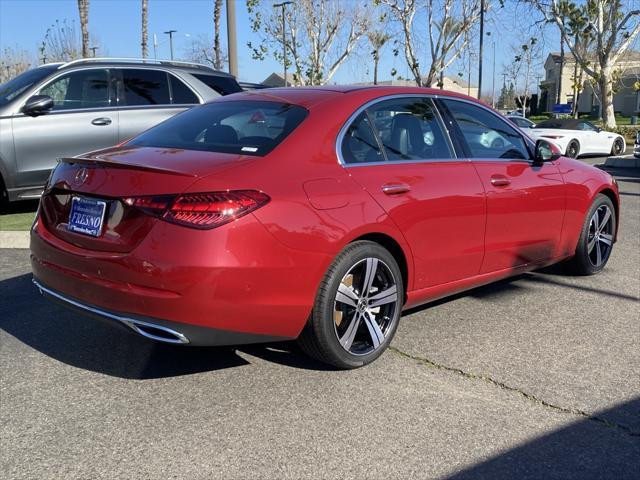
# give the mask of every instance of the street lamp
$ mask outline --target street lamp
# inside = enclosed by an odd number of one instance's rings
[[[172,60],[174,59],[173,44],[173,33],[175,33],[178,31],[176,30],[168,30],[170,31],[165,31],[164,34],[168,34],[169,35],[170,51],[170,59]]]
[[[494,39],[492,42],[493,57],[492,60],[492,96],[492,108],[495,108],[496,104],[495,103],[495,94],[496,72],[496,43]],[[492,32],[487,32],[487,36],[490,37],[492,34]]]
[[[164,44],[168,41],[170,41],[171,45],[171,59],[173,59],[173,49],[172,36],[171,34],[169,39],[158,43],[158,39],[156,34],[154,32],[153,37],[154,59],[158,60],[156,59],[158,58],[157,54],[157,51],[159,46]],[[186,33],[182,35],[185,37],[190,37],[190,33]],[[173,30],[170,32],[174,33],[177,31]],[[165,32],[163,33],[167,33],[169,32]]]
[[[285,17],[286,9],[286,5],[292,4],[292,1],[286,1],[272,5],[274,8],[282,8],[282,22],[283,60],[283,67],[284,73],[283,82],[283,86],[287,87],[287,63],[286,40],[286,15]]]

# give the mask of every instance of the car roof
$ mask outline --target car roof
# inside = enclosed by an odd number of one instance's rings
[[[271,88],[241,92],[215,101],[256,100],[276,101],[295,104],[308,108],[330,100],[334,100],[348,96],[358,95],[365,101],[372,100],[379,97],[394,95],[414,95],[418,94],[467,99],[475,103],[486,104],[474,98],[454,92],[439,89],[419,87],[339,85],[286,87]]]
[[[192,74],[205,74],[229,77],[234,77],[230,74],[222,71],[216,70],[206,65],[195,63],[167,60],[145,59],[113,58],[88,58],[86,59],[80,59],[58,64],[58,70],[64,70],[74,68],[81,68],[87,66],[129,67],[144,68],[151,69],[161,67],[177,70]]]

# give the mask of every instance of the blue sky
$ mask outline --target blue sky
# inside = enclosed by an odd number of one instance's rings
[[[57,19],[75,20],[77,28],[78,17],[76,0],[0,0],[0,48],[15,47],[31,50],[36,56],[37,48],[50,24]],[[178,58],[191,41],[185,34],[195,37],[202,34],[212,34],[213,0],[149,0],[149,31],[151,44],[154,33],[158,34],[158,58],[169,58],[169,46],[163,31],[174,29],[178,31],[174,41],[174,49]],[[109,56],[140,57],[140,0],[91,0],[89,24],[90,33],[105,47]],[[239,60],[239,76],[241,80],[259,82],[275,71],[281,71],[282,67],[271,58],[261,62],[252,60],[246,45],[248,41],[258,42],[258,38],[251,30],[244,0],[238,0],[236,4]],[[499,16],[492,18],[486,28],[500,34],[496,47],[497,85],[501,84],[502,64],[510,61],[513,55],[508,45],[513,42],[519,42],[524,32],[516,27],[513,12],[503,11]],[[368,70],[368,50],[364,50],[360,59],[351,60],[344,64],[333,79],[337,84],[371,80],[371,74]],[[379,76],[381,80],[391,78],[389,73],[395,66],[400,76],[409,76],[403,57],[394,58],[389,47],[383,54]],[[491,38],[485,45],[484,92],[491,88],[492,60]],[[461,71],[467,79],[466,66],[457,65],[449,70],[447,74],[454,75]],[[477,84],[477,74],[474,66],[472,70],[472,84]],[[152,46],[149,53],[153,56]]]

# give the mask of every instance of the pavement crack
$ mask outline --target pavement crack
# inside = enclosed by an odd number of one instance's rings
[[[506,391],[517,394],[532,402],[562,413],[575,415],[591,421],[595,422],[608,428],[620,430],[633,437],[640,437],[640,431],[636,431],[625,425],[613,422],[601,417],[596,416],[579,409],[559,406],[539,398],[532,394],[494,379],[489,376],[472,372],[468,372],[461,369],[444,365],[429,359],[412,355],[401,350],[396,347],[390,346],[389,350],[395,354],[418,362],[429,367],[449,372],[468,379],[479,380]]]

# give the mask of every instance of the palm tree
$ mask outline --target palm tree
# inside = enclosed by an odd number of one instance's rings
[[[147,59],[148,53],[148,0],[141,0],[142,14],[142,38],[141,42],[142,52],[142,57]]]
[[[220,39],[220,22],[222,11],[222,0],[214,0],[214,65],[213,65],[216,70],[222,70],[223,66],[222,54],[221,50]]]
[[[376,86],[378,82],[378,68],[380,57],[380,51],[386,43],[391,37],[387,34],[381,31],[372,31],[366,34],[373,49],[372,54],[374,64],[373,77],[373,82]]]
[[[89,38],[88,25],[89,3],[90,0],[78,0],[78,5],[82,39],[82,58],[89,58]]]

